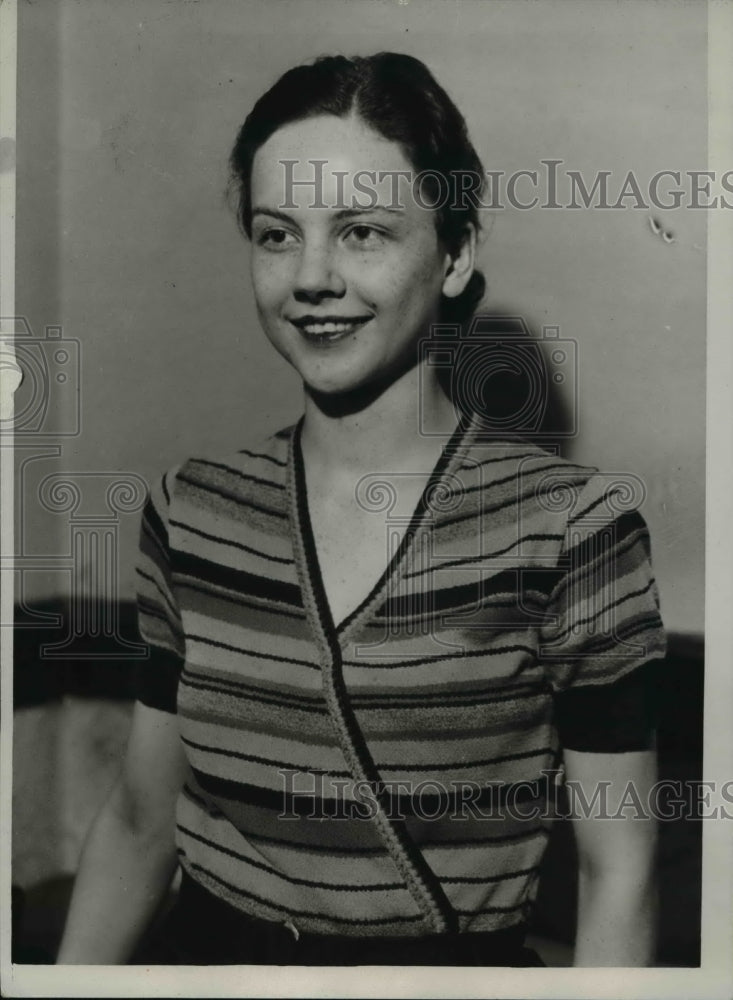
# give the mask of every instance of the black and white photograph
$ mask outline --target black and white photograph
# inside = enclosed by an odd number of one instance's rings
[[[674,0],[4,0],[2,16],[2,448],[2,995],[12,996],[251,996],[722,997],[731,995],[733,764],[730,753],[730,461],[733,4]]]

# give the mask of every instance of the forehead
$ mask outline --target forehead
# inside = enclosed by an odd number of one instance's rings
[[[355,114],[344,118],[328,115],[323,115],[287,124],[276,131],[259,149],[254,157],[251,181],[253,204],[281,205],[287,202],[301,208],[312,205],[316,189],[313,184],[319,184],[324,202],[329,206],[348,200],[358,192],[359,179],[375,192],[377,203],[383,205],[394,203],[395,185],[399,183],[400,201],[406,201],[402,193],[408,190],[410,181],[397,175],[409,172],[411,179],[415,172],[399,144],[383,137]],[[382,181],[366,178],[365,172],[382,173]],[[316,165],[312,161],[326,161]]]

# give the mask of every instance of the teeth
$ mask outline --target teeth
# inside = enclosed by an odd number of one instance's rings
[[[339,333],[345,332],[353,328],[355,324],[352,322],[339,323],[331,322],[326,323],[312,324],[307,324],[302,327],[307,333],[315,335]]]

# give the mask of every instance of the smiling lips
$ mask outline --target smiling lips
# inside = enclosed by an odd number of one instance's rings
[[[322,345],[341,340],[353,333],[371,319],[372,315],[350,317],[342,316],[320,316],[307,315],[290,320],[309,342]]]

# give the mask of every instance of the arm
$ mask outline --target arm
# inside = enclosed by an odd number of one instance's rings
[[[607,794],[608,814],[613,815],[621,802],[640,802],[646,818],[635,818],[636,809],[632,806],[622,810],[623,818],[606,819],[583,817],[580,808],[574,808],[573,823],[578,855],[578,915],[574,966],[646,966],[653,963],[655,947],[656,886],[655,875],[656,821],[647,815],[648,794],[656,778],[656,754],[654,750],[619,753],[594,753],[565,750],[566,778],[578,784],[589,803],[600,782],[610,782]],[[630,782],[633,786],[636,796],[623,795]]]
[[[175,805],[187,768],[174,714],[153,709],[136,702],[131,733],[121,774],[90,830],[85,843],[64,933],[57,960],[57,964],[121,964],[127,961],[170,884],[177,862],[174,839],[175,827]]]

